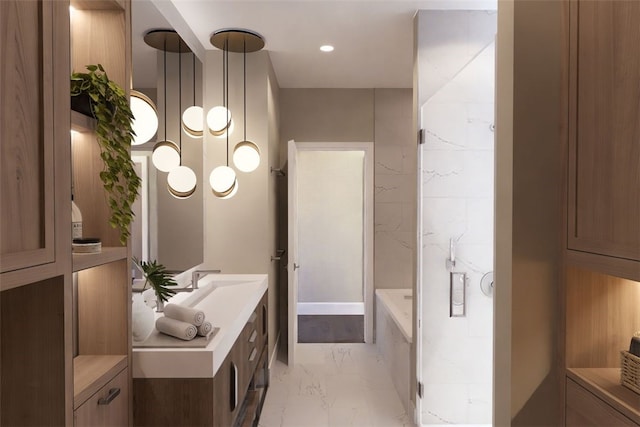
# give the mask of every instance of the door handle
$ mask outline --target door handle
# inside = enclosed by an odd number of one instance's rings
[[[294,262],[293,267],[294,271],[300,268],[300,265],[299,265],[295,263]]]

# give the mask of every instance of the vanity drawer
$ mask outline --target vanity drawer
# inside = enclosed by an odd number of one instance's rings
[[[127,370],[126,368],[98,391],[79,407],[74,411],[74,425],[77,427],[90,426],[124,426],[128,425],[128,385]]]

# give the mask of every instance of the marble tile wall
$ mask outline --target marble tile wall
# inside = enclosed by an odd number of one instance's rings
[[[417,153],[416,140],[412,131],[412,89],[375,89],[374,104],[375,126],[374,130],[375,152],[375,193],[374,197],[375,207],[374,219],[375,225],[375,288],[413,288],[414,255],[416,228],[415,222]]]
[[[376,345],[379,353],[384,360],[387,369],[393,382],[395,388],[407,414],[413,414],[413,409],[410,400],[410,367],[408,362],[410,359],[410,349],[411,345],[403,335],[398,326],[386,309],[381,301],[379,295],[376,298]]]
[[[422,424],[490,424],[492,403],[492,345],[493,301],[481,292],[480,283],[482,276],[493,269],[493,174],[494,152],[493,113],[495,48],[494,43],[495,15],[476,12],[450,12],[458,15],[447,17],[448,25],[456,25],[460,32],[455,38],[457,48],[449,55],[433,47],[430,67],[421,70],[421,79],[426,80],[438,70],[449,70],[436,79],[439,83],[421,109],[422,126],[426,132],[426,143],[421,147],[423,160],[421,172],[423,210],[421,219],[423,287],[422,372],[424,395],[422,402]],[[449,318],[449,271],[446,267],[450,238],[455,238],[457,263],[454,271],[467,272],[467,317]],[[446,43],[447,37],[432,37],[431,44]],[[439,22],[443,12],[437,12],[429,22]],[[468,62],[462,61],[454,52],[464,52]],[[471,24],[479,15],[486,25]]]

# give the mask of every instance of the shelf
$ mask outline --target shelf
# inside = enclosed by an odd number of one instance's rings
[[[124,10],[124,0],[71,0],[71,4],[75,9],[82,10]]]
[[[71,110],[71,130],[78,132],[93,132],[96,128],[96,120],[92,118],[78,112]]]
[[[73,271],[75,272],[86,269],[102,265],[127,258],[127,247],[103,247],[100,253],[90,254],[73,254]]]
[[[567,376],[577,382],[620,412],[638,424],[640,424],[640,395],[621,385],[620,382],[620,368],[567,368]]]
[[[127,367],[127,355],[82,355],[74,358],[74,410],[80,406],[89,398],[124,369]]]

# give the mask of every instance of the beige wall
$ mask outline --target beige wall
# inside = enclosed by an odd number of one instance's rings
[[[417,164],[417,141],[413,128],[412,89],[375,89],[375,216],[375,268],[374,279],[376,288],[413,288],[415,273],[416,212],[417,200],[416,178]]]
[[[412,89],[281,89],[281,157],[284,165],[286,153],[285,144],[291,139],[301,142],[374,142],[375,172],[375,207],[374,213],[375,229],[374,282],[376,288],[411,288],[413,284],[414,264],[416,191],[415,186],[417,148],[412,128]]]
[[[498,134],[497,147],[496,264],[495,425],[561,425],[559,358],[558,337],[560,320],[558,316],[559,265],[561,256],[561,200],[563,136],[561,132],[561,92],[562,2],[537,0],[531,1],[501,2],[499,10],[497,124]],[[513,117],[511,130],[510,113]]]

